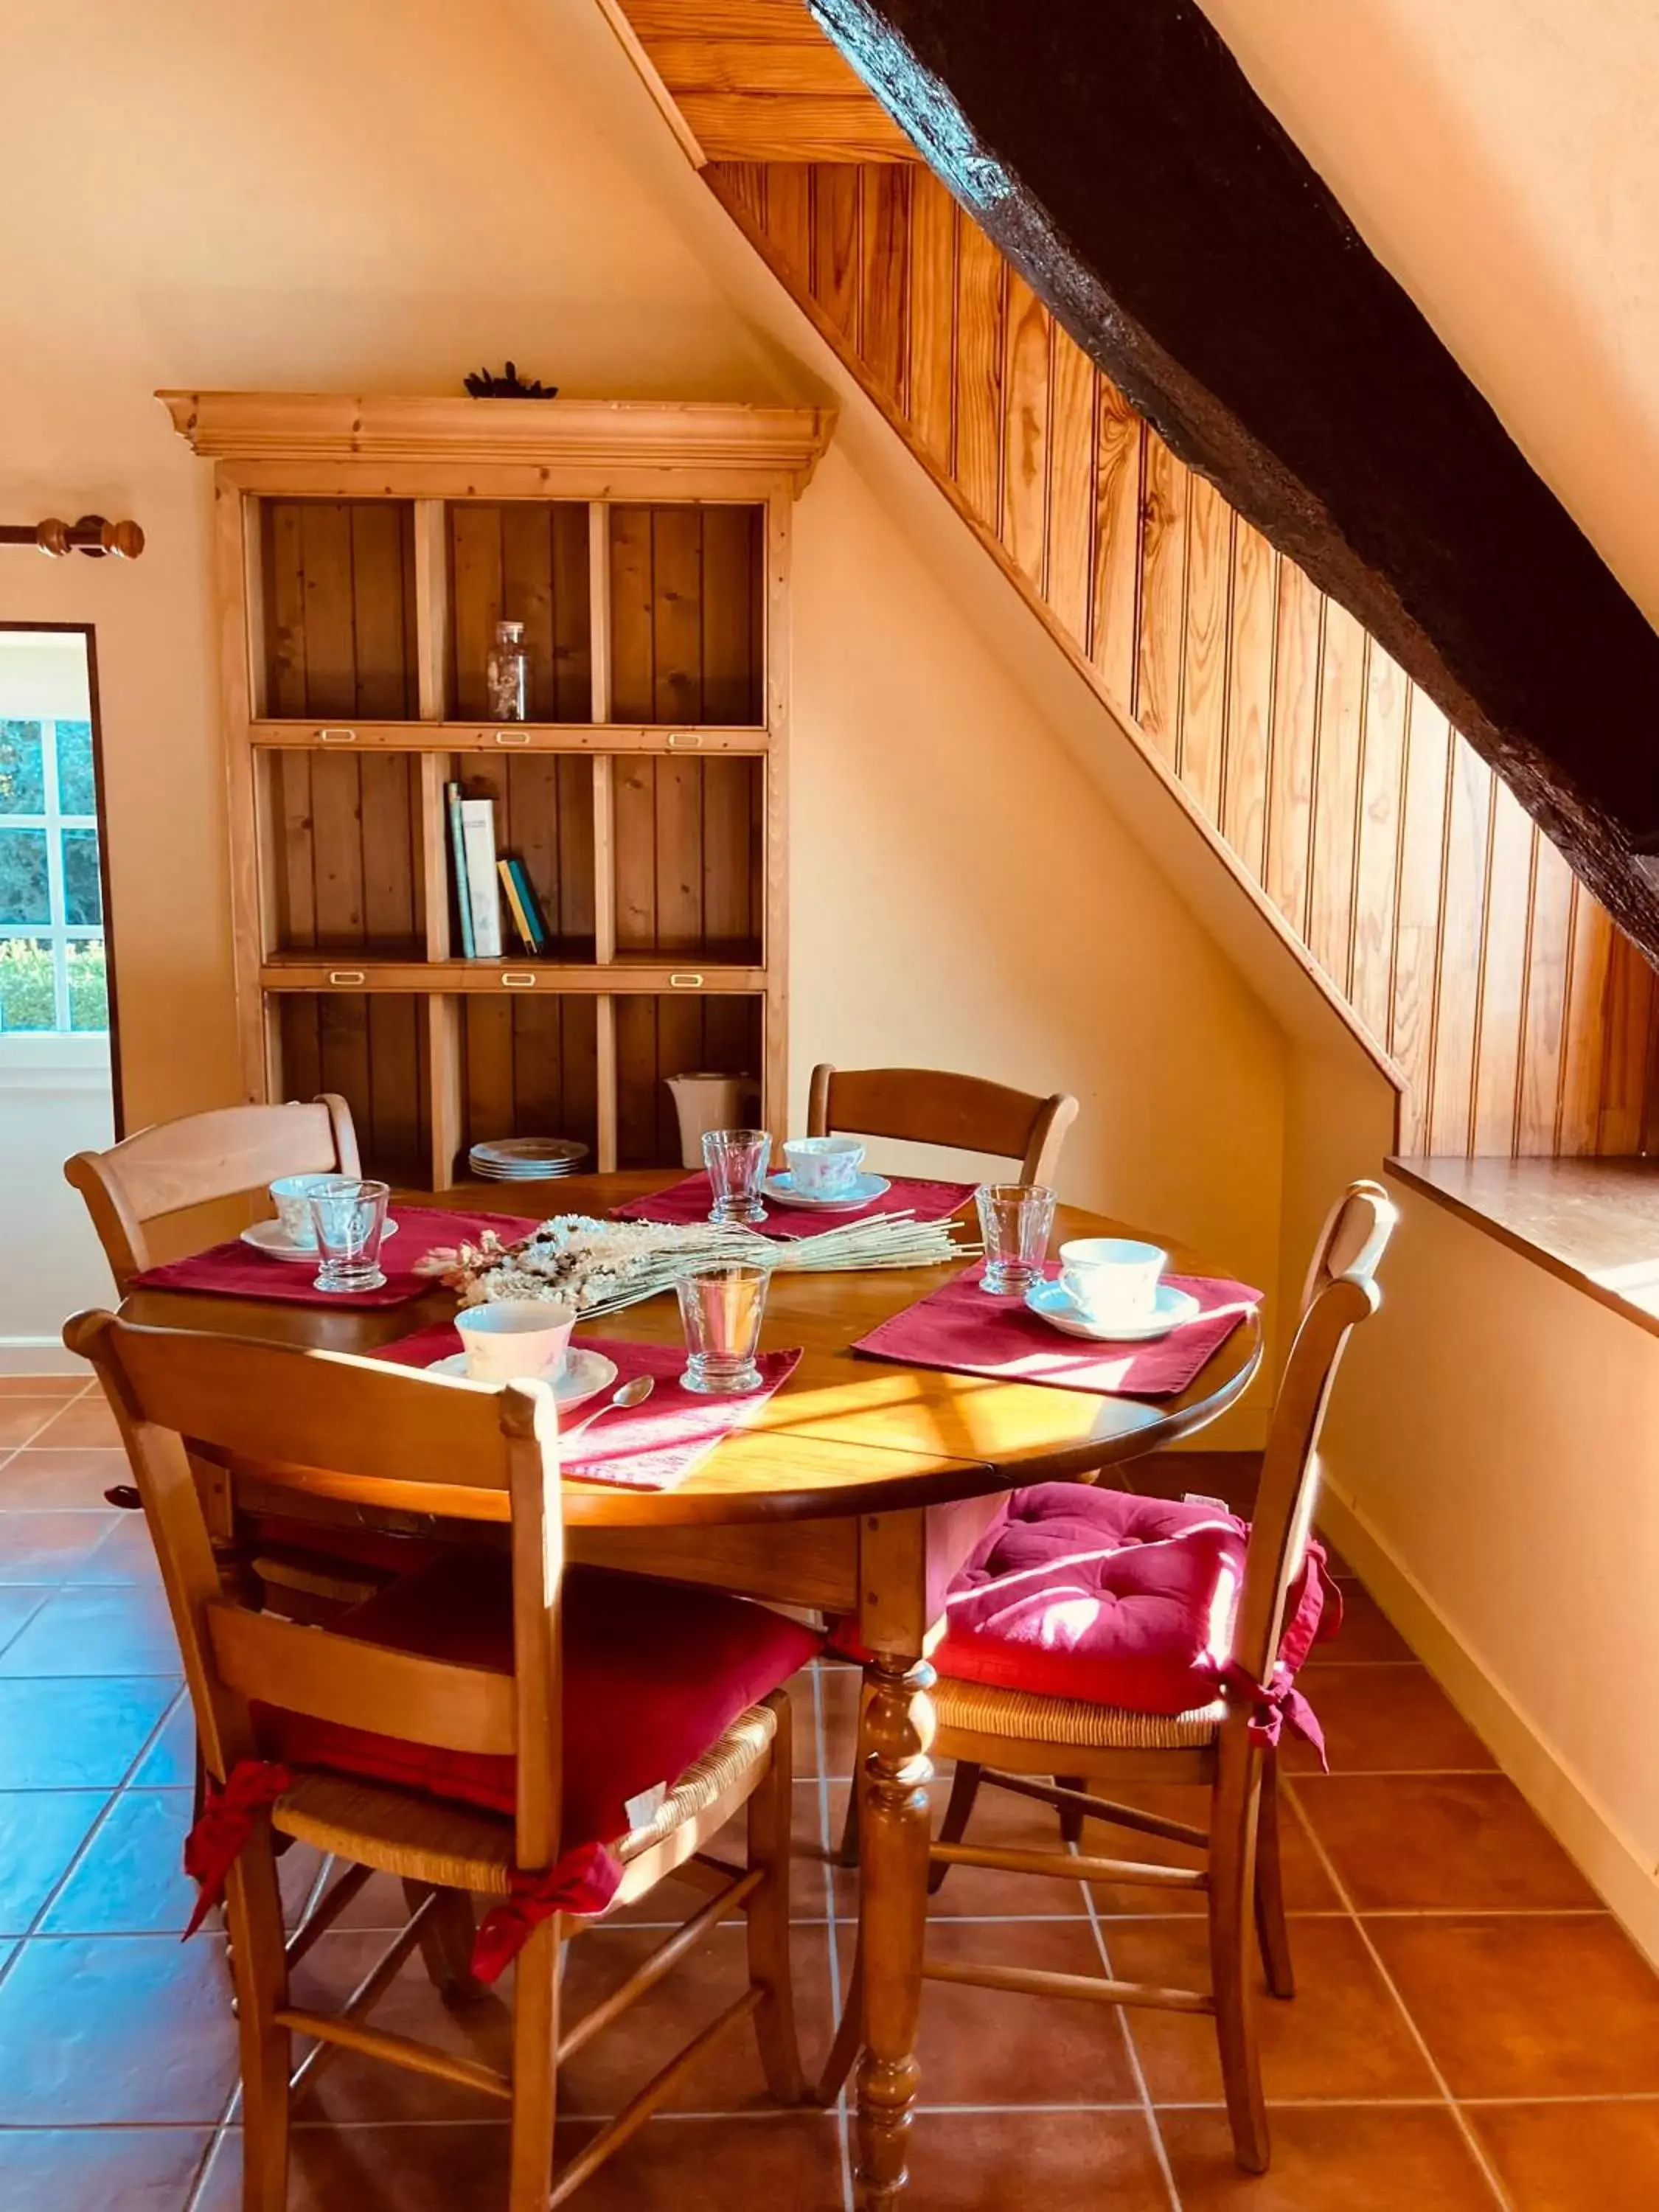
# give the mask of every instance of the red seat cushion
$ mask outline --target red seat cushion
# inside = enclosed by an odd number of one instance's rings
[[[724,1594],[594,1570],[571,1570],[563,1579],[563,1849],[617,1839],[629,1830],[627,1802],[662,1784],[672,1784],[745,1709],[770,1693],[816,1654],[823,1638],[798,1622]],[[331,1632],[423,1656],[510,1673],[513,1665],[511,1589],[507,1561],[494,1555],[464,1553],[415,1571],[330,1624]],[[291,1765],[325,1767],[511,1814],[515,1807],[515,1762],[511,1757],[441,1748],[264,1706],[255,1715],[264,1755]]]
[[[1210,1504],[1146,1498],[1109,1489],[1056,1482],[1017,1491],[952,1583],[947,1596],[946,1634],[933,1657],[939,1672],[964,1680],[1152,1713],[1176,1714],[1211,1703],[1229,1657],[1249,1537],[1248,1523]],[[1323,1596],[1320,1548],[1315,1545],[1293,1600],[1279,1656],[1293,1674],[1319,1632]]]

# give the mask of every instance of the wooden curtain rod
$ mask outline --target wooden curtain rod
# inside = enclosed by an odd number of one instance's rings
[[[135,559],[143,551],[145,539],[140,526],[131,520],[112,522],[99,515],[84,515],[71,525],[51,517],[37,524],[0,525],[0,544],[30,544],[54,557],[65,557],[74,550],[93,557],[115,556]]]

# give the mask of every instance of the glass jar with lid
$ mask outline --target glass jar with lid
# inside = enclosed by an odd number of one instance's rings
[[[529,659],[522,621],[498,621],[486,663],[487,693],[490,719],[503,722],[527,720],[529,710]]]

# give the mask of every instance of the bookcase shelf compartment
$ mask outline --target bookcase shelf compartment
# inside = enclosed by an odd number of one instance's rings
[[[256,703],[273,716],[364,720],[412,717],[418,708],[416,593],[413,503],[398,499],[268,499],[260,503],[258,569],[262,586],[262,659],[256,663]]]
[[[608,511],[611,719],[645,725],[760,725],[764,723],[763,509],[757,507],[684,502],[652,505],[613,504]]]
[[[585,1143],[598,1152],[598,1003],[593,998],[531,995],[504,1002],[470,998],[459,1008],[462,1143],[454,1171],[465,1174],[465,1151],[474,1142],[510,1135],[564,1137]],[[539,1183],[522,1194],[527,1203],[510,1202],[510,1209],[544,1215],[557,1208],[556,1188]]]
[[[453,758],[447,769],[465,798],[493,800],[496,854],[522,860],[543,910],[552,940],[543,953],[526,957],[566,965],[588,962],[594,958],[596,875],[593,762],[580,756],[467,756]],[[504,910],[502,944],[516,944]],[[451,951],[459,949],[458,916],[450,927]],[[450,853],[449,877],[453,885],[455,867]]]
[[[426,940],[426,892],[422,853],[422,819],[418,761],[414,756],[385,752],[357,756],[320,750],[297,750],[256,755],[256,792],[264,862],[265,939],[271,951],[322,951],[420,957]]]
[[[326,1090],[342,1094],[351,1108],[366,1173],[405,1187],[430,1183],[430,1079],[424,1001],[416,994],[380,995],[335,992],[286,995],[271,1002],[271,1097],[310,1098]]]
[[[447,694],[457,718],[488,716],[487,659],[498,622],[522,622],[529,661],[531,713],[546,724],[591,724],[592,710],[592,626],[588,503],[524,500],[501,502],[456,502],[447,507],[449,667]]]
[[[702,1072],[762,1077],[765,1063],[765,1001],[760,994],[634,994],[615,1000],[617,1165],[623,1168],[673,1166],[682,1158],[678,1120],[666,1079],[682,1073]]]

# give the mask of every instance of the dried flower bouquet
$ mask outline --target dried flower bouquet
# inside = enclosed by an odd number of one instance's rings
[[[577,1214],[555,1217],[513,1244],[486,1231],[478,1241],[433,1250],[416,1267],[456,1290],[463,1307],[505,1299],[534,1299],[569,1304],[586,1317],[611,1312],[670,1289],[683,1273],[716,1261],[745,1261],[780,1271],[839,1271],[932,1266],[971,1257],[981,1248],[954,1235],[951,1222],[918,1223],[907,1212],[872,1218],[811,1236],[776,1241],[740,1228],[607,1221]]]

